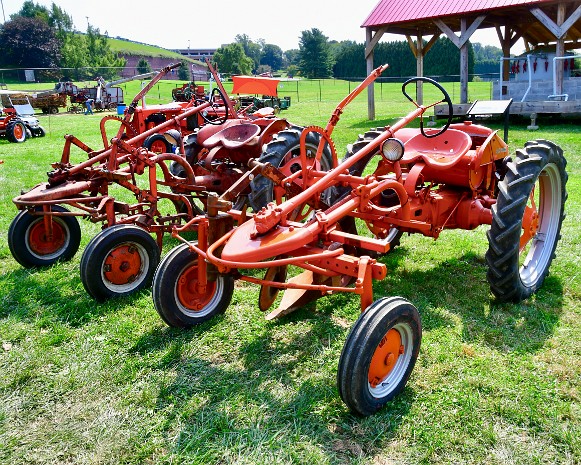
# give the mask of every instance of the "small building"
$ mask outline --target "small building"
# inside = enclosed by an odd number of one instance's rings
[[[361,26],[366,29],[366,47],[365,51],[368,73],[373,69],[373,50],[384,33],[400,34],[405,36],[417,60],[417,76],[423,76],[423,60],[435,41],[443,34],[460,49],[460,109],[464,104],[468,109],[468,41],[477,29],[495,28],[505,60],[499,66],[500,78],[496,84],[494,99],[515,99],[510,109],[511,114],[550,113],[581,113],[581,78],[571,71],[571,59],[579,55],[567,54],[567,50],[581,49],[581,5],[578,0],[450,0],[446,1],[422,0],[380,0]],[[521,39],[525,42],[526,54],[518,58],[511,57],[511,49]],[[375,118],[374,90],[371,85],[368,91],[368,113],[370,120]],[[417,99],[421,102],[423,97],[421,89]]]

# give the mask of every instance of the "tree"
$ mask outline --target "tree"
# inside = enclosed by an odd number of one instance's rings
[[[148,73],[152,71],[152,69],[150,63],[144,58],[142,56],[138,62],[136,67],[139,74],[143,74]]]
[[[243,47],[240,43],[233,43],[221,47],[214,53],[214,59],[219,66],[220,72],[232,74],[251,74],[254,61],[245,55]]]
[[[85,36],[88,66],[92,68],[91,71],[94,75],[99,75],[107,79],[115,77],[118,73],[117,68],[123,68],[126,63],[125,59],[117,56],[110,48],[108,40],[106,36],[100,34],[100,30],[88,24],[86,36]]]
[[[182,61],[178,69],[178,79],[186,81],[190,81],[190,73],[188,65],[183,61]]]
[[[283,60],[283,54],[282,50],[279,46],[271,44],[265,44],[262,50],[262,56],[261,54],[260,64],[269,66],[273,70],[278,70],[282,68]]]
[[[53,29],[48,25],[46,21],[38,17],[15,16],[14,18],[3,24],[0,30],[0,42],[2,46],[2,53],[0,53],[0,64],[18,67],[35,68],[47,68],[56,67],[60,59],[60,44]]]
[[[309,31],[302,31],[299,43],[300,59],[300,63],[299,67],[302,74],[308,78],[326,78],[331,76],[333,62],[327,37],[317,28],[314,28]]]
[[[252,70],[250,71],[255,71],[260,63],[263,41],[259,41],[258,43],[252,41],[248,35],[244,34],[238,34],[235,38],[235,42],[240,44],[243,47],[245,55],[253,61]]]

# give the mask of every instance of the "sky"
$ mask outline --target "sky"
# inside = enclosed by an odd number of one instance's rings
[[[50,7],[53,2],[72,17],[76,29],[83,32],[87,30],[87,22],[112,37],[120,37],[170,49],[187,48],[215,48],[234,42],[236,34],[246,34],[253,42],[263,38],[266,43],[277,45],[284,51],[297,48],[302,31],[318,28],[332,41],[352,40],[359,43],[365,43],[365,29],[360,27],[379,0],[361,0],[349,3],[339,0],[288,0],[284,1],[244,0],[220,2],[220,6],[207,2],[143,0],[138,1],[118,0],[33,0],[38,4]],[[494,28],[476,32],[471,42],[500,46]],[[6,20],[21,9],[24,0],[1,0]],[[404,36],[387,34],[381,41],[405,40]],[[0,21],[4,22],[4,17],[0,16]]]

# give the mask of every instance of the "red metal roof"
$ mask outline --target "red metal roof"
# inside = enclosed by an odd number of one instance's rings
[[[517,6],[538,4],[547,2],[547,0],[380,0],[377,5],[364,22],[361,27],[370,27],[411,21],[432,18],[442,17],[467,13],[473,13]]]

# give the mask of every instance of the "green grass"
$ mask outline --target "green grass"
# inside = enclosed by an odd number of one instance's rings
[[[144,44],[132,41],[109,38],[108,41],[112,51],[118,53],[130,55],[155,57],[172,58],[179,60],[194,61],[189,58],[185,57],[177,52],[151,45]]]
[[[257,307],[258,288],[238,282],[230,309],[222,316],[188,331],[171,330],[162,323],[152,304],[150,291],[97,305],[84,291],[77,271],[82,249],[100,228],[83,221],[81,249],[72,261],[41,270],[25,270],[13,260],[6,244],[8,226],[17,212],[10,199],[21,191],[45,180],[50,163],[60,158],[64,133],[72,133],[93,147],[99,146],[98,122],[102,116],[62,115],[40,117],[48,136],[17,145],[0,140],[0,268],[0,464],[206,464],[210,463],[425,464],[581,464],[581,330],[580,325],[581,271],[581,130],[578,123],[541,119],[539,132],[526,131],[527,120],[512,123],[509,143],[514,150],[533,138],[549,138],[564,147],[569,173],[567,215],[550,276],[538,294],[519,305],[494,303],[485,279],[486,229],[444,232],[438,241],[417,236],[403,237],[402,246],[382,259],[389,271],[386,279],[374,284],[375,296],[402,295],[419,308],[425,332],[417,366],[403,394],[379,413],[363,420],[350,414],[340,400],[335,385],[337,363],[347,332],[360,311],[357,297],[345,294],[330,296],[279,321],[267,322]],[[369,127],[388,124],[410,110],[397,85],[384,85],[376,106],[378,121],[368,122],[365,93],[347,108],[333,136],[339,153]],[[346,95],[349,83],[326,80],[320,101],[318,82],[301,82],[300,96],[283,115],[297,124],[325,124],[337,102]],[[162,82],[147,102],[168,101],[172,83]],[[475,82],[469,93],[488,99],[489,85]],[[127,83],[127,96],[138,89],[138,83]],[[167,240],[164,254],[176,243]]]

